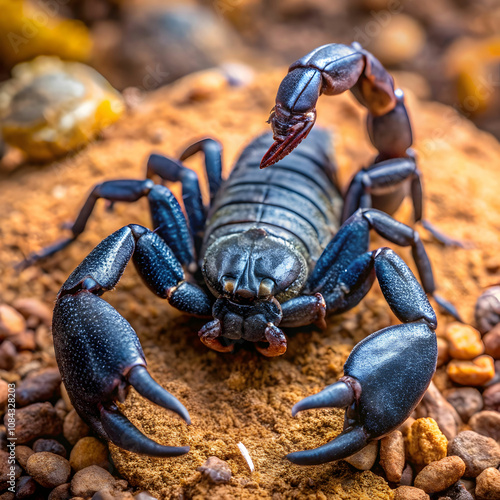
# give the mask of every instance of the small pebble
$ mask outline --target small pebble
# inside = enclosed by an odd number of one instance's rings
[[[354,467],[359,470],[370,470],[373,466],[376,460],[378,454],[379,444],[379,440],[371,442],[361,450],[353,455],[344,460]]]
[[[483,398],[480,392],[476,388],[470,387],[463,387],[461,388],[455,388],[444,391],[444,395],[447,400],[455,409],[464,423],[468,422],[471,416],[480,411],[483,407]]]
[[[20,334],[26,330],[26,322],[24,318],[17,310],[12,307],[5,304],[0,304],[0,339],[2,339]]]
[[[483,342],[485,346],[485,353],[493,357],[494,359],[499,360],[500,358],[500,324],[495,327],[489,332],[485,334],[483,338]]]
[[[471,429],[479,434],[489,437],[500,443],[500,413],[495,411],[482,411],[472,416],[469,422]]]
[[[43,403],[37,403],[27,406],[16,411],[15,434],[17,438],[17,444],[24,444],[42,436],[56,436],[62,432],[62,422],[58,416],[56,411],[52,405],[48,401]]]
[[[228,86],[228,82],[226,77],[220,70],[205,70],[193,75],[192,76],[189,81],[190,87],[188,93],[188,99],[197,101],[210,99],[219,93],[225,90]]]
[[[30,373],[18,386],[16,390],[16,401],[20,407],[41,401],[48,401],[58,396],[61,382],[61,377],[58,368],[46,368],[44,369]]]
[[[67,408],[66,410],[66,405],[63,399],[62,398],[58,400],[54,406],[59,417],[60,419],[64,421],[68,413]]]
[[[439,367],[449,361],[450,357],[448,347],[448,341],[441,337],[437,337],[438,354],[437,367]]]
[[[60,485],[53,489],[50,493],[48,497],[48,500],[70,500],[73,496],[71,492],[71,485],[70,483],[66,483],[61,485]]]
[[[484,403],[484,410],[490,410],[500,412],[500,383],[497,383],[485,389],[482,396]]]
[[[34,442],[33,446],[33,450],[35,453],[44,452],[48,452],[53,453],[66,458],[67,453],[65,447],[59,442],[53,439],[39,439]]]
[[[19,298],[12,303],[13,307],[27,319],[31,317],[34,317],[48,326],[50,326],[52,321],[52,312],[51,308],[47,305],[39,300],[35,298]]]
[[[441,430],[448,440],[453,439],[457,433],[459,427],[462,423],[461,419],[453,406],[446,400],[433,382],[431,382],[428,388],[416,410],[418,418],[425,417],[433,418],[436,422]]]
[[[481,340],[481,335],[479,331],[468,325],[461,323],[455,322],[448,325],[446,332],[446,337],[448,341],[448,347],[450,356],[455,359],[470,360],[484,353],[484,346]]]
[[[465,471],[465,463],[459,456],[449,456],[431,463],[422,469],[416,477],[414,482],[414,486],[423,490],[427,493],[435,493],[442,491],[456,483],[463,475]]]
[[[400,481],[399,480],[400,485],[410,486],[413,485],[414,472],[410,464],[407,464],[403,470],[403,472]]]
[[[485,384],[493,378],[495,374],[494,359],[487,355],[482,355],[471,361],[461,360],[452,360],[447,367],[447,373],[451,380],[461,385],[476,386],[480,386]]]
[[[430,496],[421,489],[409,486],[400,486],[394,490],[394,500],[430,500]]]
[[[86,436],[91,432],[88,426],[80,417],[77,413],[73,408],[66,416],[64,420],[63,428],[63,432],[64,436],[70,444],[74,445],[82,438]]]
[[[77,472],[76,473],[71,482],[71,489],[73,496],[81,497],[85,498],[90,497],[100,490],[107,489],[113,489],[115,485],[115,479],[109,472],[98,466],[93,465]]]
[[[487,289],[477,300],[475,310],[475,318],[478,328],[483,334],[489,331],[500,322],[500,286],[495,286]]]
[[[380,25],[375,24],[377,32],[371,43],[370,48],[376,56],[381,60],[383,64],[391,65],[398,64],[416,57],[423,47],[425,43],[425,31],[416,19],[404,14],[388,14],[390,21],[381,29]],[[376,23],[376,21],[370,20],[365,27],[369,37],[372,29],[369,23]]]
[[[10,470],[8,462],[9,455],[8,451],[0,450],[0,489],[9,478],[9,474]]]
[[[214,456],[210,456],[207,460],[203,465],[197,468],[197,470],[210,479],[214,484],[227,483],[230,481],[232,473],[228,463]]]
[[[0,345],[0,370],[12,370],[15,364],[17,354],[17,350],[13,343],[9,340],[4,340]]]
[[[152,495],[145,491],[142,491],[135,496],[135,500],[158,500],[157,497],[152,496]]]
[[[108,460],[108,450],[107,446],[97,439],[93,437],[84,437],[77,442],[71,451],[69,460],[71,466],[74,471],[78,471],[86,468],[92,465],[96,465],[107,469],[109,465]]]
[[[442,433],[434,419],[430,418],[420,418],[415,421],[409,430],[406,438],[407,450],[411,461],[416,464],[427,464],[441,459],[445,457],[447,453],[447,447],[448,441],[443,433]]]
[[[134,500],[134,496],[130,492],[126,491],[121,491],[108,489],[104,489],[97,492],[92,496],[92,500]]]
[[[403,434],[398,429],[380,440],[380,463],[386,474],[388,481],[396,483],[400,482],[403,472],[405,464],[405,451]]]
[[[19,351],[33,351],[36,349],[36,345],[35,336],[33,331],[27,331],[22,332],[15,335],[10,336],[9,338],[17,349]]]
[[[398,430],[402,432],[403,436],[406,436],[409,430],[415,421],[416,420],[413,416],[409,416],[411,417],[408,417],[398,429]]]
[[[71,468],[69,462],[61,456],[48,452],[41,452],[39,453],[34,453],[28,460],[26,470],[39,484],[46,488],[54,488],[67,482],[71,473]]]
[[[459,481],[440,493],[443,497],[448,498],[451,500],[474,500],[473,496],[469,492],[461,481]]]
[[[0,414],[3,414],[5,410],[8,398],[9,391],[9,387],[7,382],[2,379],[0,379]]]
[[[476,488],[475,492],[477,500],[500,500],[500,471],[495,468],[491,467],[485,469],[476,479]]]
[[[475,492],[476,482],[475,480],[462,478],[460,482],[473,498]]]
[[[37,484],[31,476],[21,476],[17,482],[16,487],[16,499],[20,499],[27,498],[35,494],[37,488]]]
[[[464,475],[466,477],[476,477],[485,469],[489,467],[497,467],[500,463],[500,447],[495,440],[479,434],[473,431],[463,431],[456,436],[448,445],[448,455],[454,455],[458,456],[464,461],[466,468]]]
[[[17,445],[15,451],[16,455],[16,459],[23,469],[26,469],[26,465],[28,460],[30,456],[34,454],[34,452],[30,447],[23,445]]]

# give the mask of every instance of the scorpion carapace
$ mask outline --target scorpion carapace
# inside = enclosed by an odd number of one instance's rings
[[[313,127],[316,119],[316,105],[320,95],[337,95],[350,90],[358,101],[368,110],[367,125],[369,137],[378,154],[371,165],[361,169],[353,178],[346,192],[341,222],[345,222],[357,209],[374,207],[392,215],[397,210],[406,196],[410,194],[413,205],[415,222],[419,222],[440,242],[447,245],[464,246],[462,242],[450,238],[440,232],[430,223],[423,219],[421,174],[417,166],[416,155],[412,149],[413,133],[402,90],[394,87],[394,79],[376,58],[355,41],[351,46],[340,44],[329,44],[317,48],[291,65],[277,92],[275,106],[272,110],[268,121],[271,125],[275,141],[263,157],[261,163],[261,168],[269,167],[289,154],[307,135]],[[455,311],[449,309],[450,314],[457,315]]]
[[[154,456],[174,456],[188,449],[161,446],[140,433],[117,408],[115,401],[122,399],[129,384],[135,387],[143,396],[190,419],[185,408],[150,377],[137,336],[126,320],[99,296],[114,288],[131,258],[147,287],[174,307],[189,314],[213,318],[199,333],[202,343],[218,351],[229,351],[248,340],[266,357],[284,354],[287,341],[282,328],[324,323],[326,314],[342,313],[360,302],[376,278],[390,307],[403,323],[372,334],[356,346],[346,363],[344,377],[327,390],[296,405],[294,412],[317,406],[347,406],[345,430],[338,438],[317,450],[292,454],[288,459],[304,465],[345,458],[400,425],[409,416],[424,393],[436,368],[437,348],[435,335],[436,317],[426,295],[434,293],[433,274],[423,245],[416,231],[375,209],[359,209],[339,228],[342,206],[327,133],[317,127],[300,146],[272,169],[260,170],[260,159],[273,141],[270,133],[257,138],[243,152],[229,178],[221,183],[221,151],[219,143],[207,138],[188,148],[181,158],[203,151],[211,194],[211,208],[203,206],[197,175],[179,161],[155,154],[149,158],[146,180],[115,180],[96,185],[72,227],[72,236],[28,258],[28,264],[62,249],[81,234],[98,199],[132,202],[146,196],[150,204],[154,231],[131,223],[103,240],[72,273],[59,292],[54,312],[53,333],[57,359],[68,394],[80,416],[102,437],[125,449]],[[404,262],[389,248],[369,251],[369,235],[371,228],[394,244],[411,247],[424,290]],[[180,205],[167,187],[153,183],[153,178],[182,183],[186,221]]]

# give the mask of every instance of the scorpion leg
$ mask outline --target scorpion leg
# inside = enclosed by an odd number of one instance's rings
[[[405,324],[388,327],[370,335],[355,346],[344,366],[344,376],[337,382],[324,390],[297,403],[292,410],[292,415],[305,409],[332,407],[346,408],[344,429],[341,434],[328,443],[316,449],[292,453],[286,457],[298,465],[313,465],[346,458],[359,451],[371,441],[383,437],[401,425],[408,417],[422,398],[434,374],[437,358],[437,345],[434,331],[437,324],[435,314],[423,290],[405,263],[390,249],[384,248],[354,257],[352,251],[357,252],[356,247],[349,240],[343,240],[343,249],[338,248],[341,260],[352,263],[344,270],[337,266],[320,289],[324,291],[327,307],[340,303],[340,295],[345,295],[344,303],[354,306],[372,285],[374,272],[378,279],[384,296],[394,313]],[[355,291],[356,286],[362,293]]]
[[[354,213],[360,208],[372,208],[373,204],[372,197],[372,193],[382,189],[402,187],[403,183],[417,175],[416,165],[413,159],[409,158],[399,158],[382,161],[360,171],[355,175],[350,184],[346,193],[341,221],[343,223]],[[397,192],[392,192],[389,197],[387,205],[385,206],[376,205],[375,208],[382,210],[387,213],[392,213],[399,207],[402,197],[397,196]]]
[[[210,192],[210,198],[212,202],[219,189],[222,182],[222,145],[217,141],[210,138],[206,138],[188,146],[180,156],[178,160],[183,161],[200,151],[204,153],[205,159],[205,166]]]
[[[172,250],[182,265],[192,268],[194,261],[194,254],[193,243],[183,214],[178,202],[168,188],[154,184],[152,180],[132,180],[121,179],[103,182],[93,188],[70,229],[72,236],[61,240],[37,252],[30,255],[17,266],[22,269],[54,254],[63,249],[78,238],[85,230],[88,220],[92,213],[98,200],[104,199],[111,203],[120,202],[134,202],[145,196],[148,198],[153,225]]]
[[[346,269],[353,260],[348,258],[355,252],[359,255],[368,249],[369,239],[369,230],[373,229],[381,236],[391,242],[401,246],[411,246],[412,254],[425,292],[432,297],[445,311],[461,322],[459,314],[453,305],[435,293],[435,284],[431,265],[423,244],[417,232],[408,226],[394,219],[386,213],[373,209],[360,209],[347,220],[332,241],[327,247],[320,258],[309,280],[309,287],[312,291],[322,293],[321,288],[322,284],[334,283],[342,268]],[[343,248],[346,244],[351,250],[351,255],[343,254]],[[339,306],[338,312],[346,310]],[[354,242],[356,242],[357,250],[354,250]]]
[[[160,297],[167,298],[174,307],[193,314],[209,315],[211,311],[211,301],[201,289],[185,281],[182,267],[171,250],[159,236],[141,226],[131,225],[118,230],[100,243],[71,274],[60,290],[54,311],[53,332],[56,356],[65,386],[76,410],[98,435],[129,451],[155,456],[175,456],[188,452],[187,447],[175,448],[162,446],[143,435],[117,408],[116,401],[123,401],[128,386],[132,385],[140,394],[154,402],[177,413],[189,423],[189,414],[181,403],[153,380],[145,368],[146,362],[137,335],[127,321],[111,306],[98,296],[115,287],[131,257],[142,278],[150,289]]]
[[[147,178],[152,178],[155,174],[165,181],[174,182],[181,182],[183,203],[185,208],[194,242],[195,249],[198,255],[201,248],[206,218],[206,211],[203,202],[197,173],[192,170],[184,166],[180,162],[158,154],[153,154],[148,158],[147,169]]]

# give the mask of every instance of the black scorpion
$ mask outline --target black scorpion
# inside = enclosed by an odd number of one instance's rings
[[[174,456],[188,452],[188,448],[162,446],[143,435],[117,408],[115,400],[122,400],[129,384],[150,400],[179,414],[189,423],[189,414],[181,403],[150,377],[140,343],[130,324],[99,296],[115,287],[131,258],[147,287],[182,312],[213,319],[198,332],[204,345],[225,353],[244,341],[251,341],[266,357],[284,354],[287,340],[281,328],[325,323],[325,315],[341,313],[357,305],[377,278],[389,306],[402,323],[375,332],[355,346],[344,367],[344,377],[318,394],[298,402],[291,412],[320,407],[346,407],[344,431],[329,443],[317,449],[289,454],[288,459],[297,464],[316,464],[348,457],[396,428],[412,413],[432,379],[437,361],[436,316],[425,294],[435,297],[432,270],[423,245],[416,231],[374,208],[357,209],[340,228],[342,201],[325,131],[316,128],[300,146],[271,169],[259,170],[261,159],[273,142],[269,133],[259,137],[244,150],[227,180],[221,181],[221,150],[218,143],[207,138],[186,149],[179,161],[153,154],[148,161],[147,180],[115,180],[96,185],[72,227],[72,236],[57,243],[26,259],[28,264],[53,254],[74,241],[83,231],[97,199],[131,202],[147,196],[155,231],[131,223],[103,240],[72,273],[60,290],[54,312],[53,331],[56,356],[68,394],[79,415],[102,437],[125,449],[154,456]],[[358,84],[359,99],[373,107],[373,101],[384,101],[383,109],[399,121],[402,109],[382,66],[357,60],[328,77]],[[305,137],[302,117],[310,112],[297,106],[308,90],[297,92],[296,106],[285,113],[283,103],[276,107],[273,124],[282,134],[264,158],[265,166],[288,153],[279,141],[294,146]],[[369,233],[371,229],[396,245],[411,247],[423,289],[407,266],[389,247],[369,251]],[[180,162],[199,151],[204,152],[211,204],[207,217],[196,174]],[[153,182],[155,176],[170,182],[181,181],[187,221],[180,206],[168,188]],[[373,128],[375,137],[395,127],[389,118]],[[282,93],[305,81],[302,73],[279,88]],[[370,86],[381,82],[391,97],[382,99]],[[362,64],[383,73],[375,76],[357,71]],[[311,96],[329,90],[324,81]],[[327,50],[330,58],[346,46]],[[283,139],[292,128],[294,140]]]

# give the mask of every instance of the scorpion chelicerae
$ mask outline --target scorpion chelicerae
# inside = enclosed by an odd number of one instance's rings
[[[221,146],[210,138],[190,146],[177,161],[157,154],[149,157],[146,180],[113,180],[96,185],[71,228],[73,235],[28,258],[27,264],[61,250],[81,235],[97,200],[133,202],[147,196],[155,231],[133,224],[125,226],[102,241],[71,274],[58,293],[53,322],[54,345],[63,380],[75,409],[99,436],[127,450],[154,456],[175,456],[188,452],[188,448],[163,446],[146,437],[119,410],[114,402],[121,400],[130,384],[143,396],[189,420],[187,409],[150,377],[137,335],[127,321],[100,296],[115,287],[131,258],[147,287],[174,307],[189,314],[213,319],[198,332],[202,343],[219,352],[230,352],[243,341],[251,341],[264,356],[283,355],[288,344],[282,328],[325,323],[325,315],[341,313],[357,305],[377,278],[389,306],[402,323],[375,332],[355,346],[344,367],[344,377],[320,393],[298,402],[291,412],[330,406],[346,408],[344,432],[320,448],[287,455],[296,464],[316,464],[348,457],[398,427],[413,411],[431,381],[437,361],[436,316],[425,294],[436,297],[432,271],[427,254],[417,232],[382,211],[368,207],[366,184],[353,182],[346,210],[336,179],[327,132],[315,128],[298,148],[289,154],[310,131],[314,120],[314,105],[320,93],[335,94],[350,88],[371,113],[371,136],[380,153],[379,157],[399,182],[391,183],[375,168],[367,174],[372,185],[393,187],[405,179],[416,179],[414,161],[402,152],[409,147],[411,132],[401,94],[393,88],[392,79],[376,59],[358,46],[328,45],[299,60],[282,83],[272,118],[276,143],[268,133],[254,140],[242,153],[227,181],[221,179]],[[369,251],[369,233],[372,229],[394,244],[411,247],[423,289],[405,263],[389,247]],[[197,175],[180,162],[198,152],[203,152],[210,191],[210,209],[204,208]],[[187,221],[176,199],[167,187],[152,182],[157,175],[165,181],[181,182]],[[401,200],[400,192],[388,190],[393,203],[379,208],[394,208]],[[452,311],[452,306],[440,298],[440,303]],[[272,168],[260,170],[264,167],[281,160]]]

